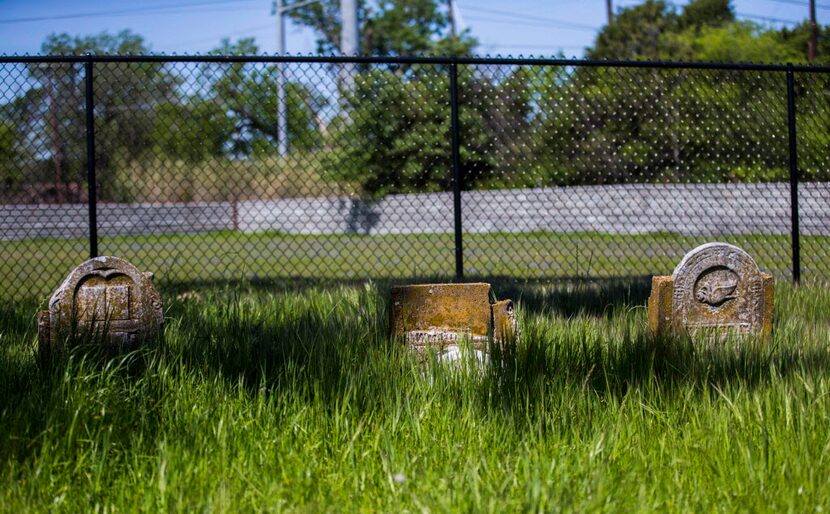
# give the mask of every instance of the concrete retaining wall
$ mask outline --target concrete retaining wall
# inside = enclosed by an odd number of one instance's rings
[[[769,184],[641,184],[505,190],[464,192],[462,196],[463,224],[466,233],[549,231],[561,233],[591,231],[616,234],[640,234],[659,231],[690,235],[714,236],[732,234],[787,234],[790,230],[790,191],[787,183]],[[170,233],[190,233],[237,228],[244,232],[277,231],[295,234],[374,234],[449,233],[453,231],[452,193],[426,193],[418,194],[392,195],[373,203],[347,198],[322,198],[239,201],[235,208],[230,202],[175,204],[98,204],[99,234],[106,236]],[[86,205],[0,205],[0,239],[9,240],[45,237],[85,237],[88,232]],[[830,183],[806,183],[799,185],[801,232],[808,235],[830,235]]]

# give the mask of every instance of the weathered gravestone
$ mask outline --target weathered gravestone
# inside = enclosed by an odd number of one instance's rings
[[[516,319],[512,300],[504,300],[493,303],[491,306],[493,329],[493,337],[495,341],[504,341],[518,336],[518,327]]]
[[[512,303],[509,299],[490,305],[490,283],[469,283],[465,284],[431,284],[400,286],[393,287],[391,293],[390,325],[393,337],[403,337],[408,345],[420,351],[432,346],[441,351],[456,348],[462,339],[468,339],[476,350],[484,350],[490,333],[498,342],[516,336],[516,323]]]
[[[152,274],[141,272],[129,262],[115,257],[103,256],[90,259],[75,268],[50,298],[48,311],[38,313],[38,337],[41,354],[46,357],[59,350],[69,336],[78,335],[100,338],[109,353],[134,349],[142,342],[159,334],[162,330],[163,316],[161,298],[152,283]]]
[[[700,246],[687,253],[670,276],[655,276],[652,280],[652,290],[648,300],[648,318],[651,329],[657,334],[669,331],[694,333],[702,329],[768,336],[772,330],[774,291],[774,280],[772,275],[760,271],[752,257],[738,247],[723,243],[709,243]]]

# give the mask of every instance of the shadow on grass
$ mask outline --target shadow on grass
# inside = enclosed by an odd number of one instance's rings
[[[650,288],[650,276],[631,276],[608,278],[591,278],[559,277],[520,279],[504,276],[469,277],[467,282],[484,281],[493,284],[493,294],[499,299],[511,299],[521,302],[525,311],[542,314],[552,312],[566,316],[589,314],[596,316],[609,316],[616,306],[645,304]],[[427,276],[426,277],[324,278],[291,277],[244,280],[159,281],[157,285],[167,306],[180,295],[214,291],[245,292],[300,293],[310,290],[335,290],[345,287],[361,287],[369,282],[374,283],[382,299],[388,300],[390,286],[401,284],[453,282],[452,276]],[[0,302],[0,331],[12,335],[21,335],[36,328],[36,311],[45,307],[48,296],[41,298],[25,298]]]
[[[748,338],[741,340],[736,338],[707,343],[685,337],[670,337],[654,338],[649,334],[642,333],[634,336],[618,345],[584,345],[575,340],[559,341],[546,345],[534,340],[503,351],[504,367],[496,370],[500,394],[524,396],[541,381],[551,384],[555,387],[565,385],[621,397],[633,388],[663,392],[682,389],[723,388],[732,385],[750,389],[799,374],[830,373],[830,353],[816,345],[812,347],[775,345]]]
[[[661,391],[685,389],[722,388],[734,383],[749,389],[800,373],[830,372],[830,356],[814,337],[805,343],[798,333],[768,342],[728,339],[707,344],[681,337],[655,339],[648,333],[642,308],[649,290],[645,277],[635,281],[608,280],[603,283],[528,284],[490,279],[501,297],[519,299],[525,319],[556,313],[561,316],[551,323],[528,322],[523,328],[522,342],[492,359],[505,364],[491,367],[481,385],[481,397],[516,406],[526,405],[528,398],[539,393],[555,395],[558,387],[578,388],[621,398],[633,388]],[[189,367],[211,370],[237,383],[240,379],[252,389],[264,383],[273,388],[289,383],[297,390],[312,392],[326,402],[338,402],[348,389],[357,402],[369,406],[391,388],[405,389],[411,379],[413,358],[387,335],[388,288],[394,283],[389,281],[357,289],[358,298],[346,305],[319,303],[297,304],[289,299],[281,301],[268,312],[257,312],[257,306],[239,307],[232,292],[220,314],[185,307],[173,314],[187,320],[190,327],[169,351]],[[313,297],[321,292],[336,291],[342,284],[304,283],[293,290]],[[269,283],[267,291],[285,291],[291,289],[277,289]]]
[[[463,282],[487,282],[491,284],[493,293],[498,299],[510,299],[521,302],[526,311],[538,313],[556,312],[565,316],[584,314],[608,317],[616,306],[644,304],[650,292],[651,275],[614,277],[578,277],[558,276],[522,279],[506,276],[479,276],[469,277]],[[183,293],[207,290],[227,289],[241,291],[263,291],[279,293],[302,292],[310,289],[323,290],[333,290],[345,287],[361,287],[368,282],[376,284],[379,294],[386,300],[392,285],[455,282],[452,277],[445,276],[398,277],[372,277],[355,279],[343,278],[320,278],[292,277],[246,280],[214,281],[166,281],[161,284],[162,291],[168,296],[174,298]]]

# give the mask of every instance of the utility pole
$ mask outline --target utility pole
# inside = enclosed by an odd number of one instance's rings
[[[340,49],[342,55],[349,56],[356,56],[359,52],[358,33],[357,0],[341,0],[340,4],[341,8],[341,34]],[[344,91],[350,90],[354,82],[355,63],[343,63],[340,69],[340,84]]]
[[[815,0],[809,0],[810,18],[810,38],[808,44],[808,63],[812,65],[817,54],[818,34],[816,19],[816,9]]]
[[[357,8],[357,0],[341,0],[341,17],[342,21],[341,34],[341,53],[347,56],[353,56],[358,54],[358,31]]]
[[[455,16],[454,11],[454,5],[453,0],[447,0],[448,6],[448,18],[450,26],[452,39],[455,40],[457,36],[457,29]]]
[[[287,123],[286,100],[285,87],[284,64],[280,62],[276,64],[277,70],[276,84],[277,92],[276,96],[277,102],[277,137],[278,155],[282,157],[286,156],[288,152],[287,137]],[[285,54],[285,26],[284,17],[285,13],[284,0],[276,0],[275,5],[275,12],[277,19],[277,53],[280,57]]]
[[[612,0],[606,0],[607,22],[608,26],[612,23],[613,19],[613,11]]]

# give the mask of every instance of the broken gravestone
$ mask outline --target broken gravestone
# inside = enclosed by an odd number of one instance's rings
[[[476,351],[484,351],[490,334],[499,342],[516,336],[516,323],[512,301],[506,300],[490,305],[490,283],[469,283],[464,284],[432,284],[397,286],[393,287],[391,293],[390,325],[393,336],[403,337],[408,345],[420,352],[432,347],[439,351],[456,351],[461,340],[467,339]]]
[[[738,247],[723,243],[709,243],[700,246],[687,253],[670,276],[655,276],[652,280],[652,290],[648,300],[648,318],[650,327],[655,334],[668,331],[692,333],[704,329],[767,336],[772,330],[774,283],[772,275],[760,271],[752,257]]]
[[[152,273],[143,273],[130,263],[117,257],[103,256],[90,259],[75,268],[49,299],[48,311],[38,313],[38,337],[41,355],[47,357],[52,353],[60,350],[67,338],[76,335],[100,339],[108,352],[112,353],[134,349],[145,340],[159,335],[162,329],[163,317],[161,298],[152,283]]]

